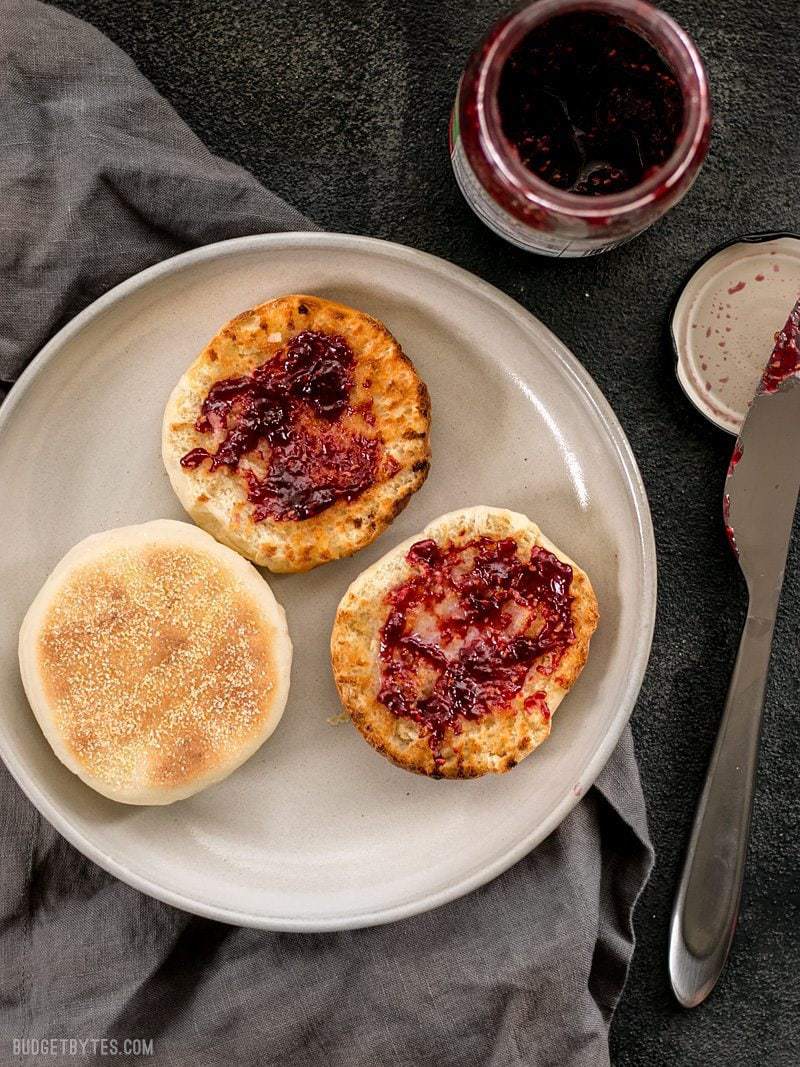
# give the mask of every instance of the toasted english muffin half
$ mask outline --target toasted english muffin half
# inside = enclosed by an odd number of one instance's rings
[[[428,474],[430,407],[427,389],[385,325],[364,313],[311,295],[288,295],[266,302],[237,316],[220,330],[181,378],[168,401],[163,422],[162,455],[173,489],[190,516],[213,536],[261,566],[277,572],[298,572],[353,553],[375,539],[393,521]]]
[[[599,615],[595,596],[587,574],[547,539],[528,517],[506,510],[480,506],[444,514],[368,568],[350,586],[338,607],[331,642],[333,674],[344,707],[367,742],[400,767],[433,777],[468,778],[511,769],[549,736],[552,715],[583,669]]]
[[[288,696],[292,650],[284,613],[261,574],[237,554],[189,523],[162,520],[103,532],[86,538],[67,553],[46,581],[24,618],[19,639],[20,674],[32,709],[49,744],[66,767],[103,796],[128,804],[170,804],[225,778],[256,751],[278,725]]]

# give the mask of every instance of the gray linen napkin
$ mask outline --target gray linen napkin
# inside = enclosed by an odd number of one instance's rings
[[[111,1040],[153,1039],[153,1063],[184,1065],[442,1065],[595,1067],[609,1062],[607,1033],[633,950],[632,911],[653,863],[631,734],[628,729],[596,785],[557,830],[533,853],[486,887],[434,912],[382,928],[328,935],[279,935],[231,927],[187,915],[128,888],[83,857],[44,822],[0,765],[0,1063],[149,1062],[125,1055],[111,1056]],[[50,335],[101,292],[151,263],[205,242],[252,233],[316,228],[243,170],[211,155],[117,47],[88,25],[33,0],[0,0],[0,378],[9,385]],[[26,1056],[16,1041],[56,1039]],[[95,1042],[77,1048],[58,1040]]]

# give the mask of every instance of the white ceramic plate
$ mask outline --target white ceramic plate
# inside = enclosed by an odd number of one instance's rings
[[[632,711],[649,654],[655,609],[656,565],[649,509],[633,456],[612,411],[586,373],[554,336],[509,297],[442,260],[390,243],[346,235],[294,234],[249,237],[199,249],[148,269],[104,296],[59,332],[28,369],[0,411],[0,580],[4,608],[0,622],[0,753],[30,799],[66,838],[104,868],[146,893],[190,911],[242,925],[306,932],[359,927],[393,920],[437,906],[490,880],[528,852],[559,824],[603,767]],[[429,386],[433,404],[432,467],[428,481],[387,533],[355,557],[300,575],[269,578],[286,610],[295,649],[291,696],[273,739],[226,781],[167,809],[120,806],[92,792],[58,762],[39,731],[20,685],[16,659],[17,632],[24,612],[50,570],[70,546],[91,532],[159,517],[184,518],[161,466],[159,447],[160,416],[171,387],[207,340],[234,314],[270,297],[297,290],[358,306],[387,322]],[[397,769],[375,753],[349,724],[328,724],[339,708],[328,661],[329,633],[338,599],[358,572],[438,514],[478,502],[526,512],[591,574],[602,615],[587,668],[555,717],[551,739],[510,774],[467,782],[427,780]]]

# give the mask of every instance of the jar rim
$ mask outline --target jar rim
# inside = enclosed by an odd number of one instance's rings
[[[710,120],[710,96],[706,72],[698,51],[688,34],[667,14],[644,0],[536,0],[510,16],[491,33],[479,60],[474,93],[481,150],[506,188],[529,203],[531,207],[580,218],[608,220],[637,211],[665,195],[682,180],[697,156],[704,149]],[[682,126],[671,155],[643,181],[622,192],[589,197],[557,188],[538,177],[524,165],[503,132],[498,101],[498,90],[501,73],[510,53],[532,29],[554,17],[578,11],[603,13],[617,18],[649,42],[669,64],[678,79],[683,98],[684,113]]]

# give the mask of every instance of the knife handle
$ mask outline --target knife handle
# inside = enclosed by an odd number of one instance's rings
[[[750,604],[718,734],[695,820],[672,916],[669,951],[669,973],[674,994],[683,1007],[696,1007],[713,989],[725,963],[735,931],[740,902],[748,842],[764,697],[778,599],[764,613],[753,614]]]

